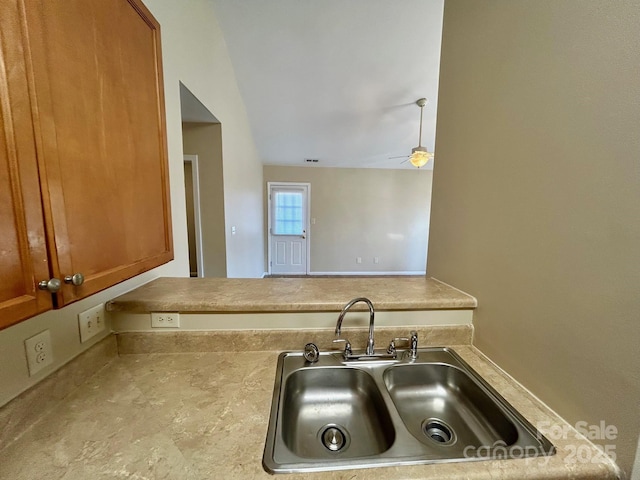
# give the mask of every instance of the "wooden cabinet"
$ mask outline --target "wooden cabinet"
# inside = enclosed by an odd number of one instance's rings
[[[49,266],[46,247],[34,134],[32,124],[31,106],[23,48],[19,6],[17,0],[3,0],[0,16],[0,327],[9,325],[19,320],[53,308],[53,300],[50,293],[36,289],[36,280],[49,278]]]
[[[82,273],[85,280],[81,286],[66,284],[53,297],[53,306],[61,307],[173,259],[169,199],[165,123],[159,25],[139,0],[3,0],[0,13],[2,64],[0,83],[2,128],[0,174],[0,328],[52,307],[51,294],[37,290],[36,283],[44,279]],[[15,302],[32,306],[16,309]]]

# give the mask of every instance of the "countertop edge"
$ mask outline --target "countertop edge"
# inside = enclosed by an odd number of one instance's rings
[[[146,313],[164,311],[184,313],[274,313],[339,312],[350,298],[365,295],[371,299],[377,311],[467,310],[475,309],[478,303],[476,298],[435,278],[425,277],[395,279],[392,283],[376,278],[359,277],[355,279],[343,278],[231,279],[200,279],[161,277],[116,298],[107,303],[107,311],[113,312]],[[256,292],[256,286],[265,287]]]

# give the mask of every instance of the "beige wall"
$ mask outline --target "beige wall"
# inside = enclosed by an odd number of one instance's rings
[[[616,425],[620,432],[615,444],[620,466],[630,473],[640,429],[640,273],[640,29],[640,5],[637,1],[565,0],[524,1],[520,0],[446,0],[445,9],[436,147],[438,154],[434,177],[428,273],[477,297],[480,304],[474,316],[476,345],[572,423],[583,420],[595,425],[601,420]]]
[[[267,182],[305,182],[311,184],[311,217],[316,222],[310,226],[311,253],[310,266],[312,273],[353,272],[410,272],[419,273],[425,271],[430,209],[432,172],[427,170],[348,169],[338,168],[268,166],[264,166],[264,194],[266,199]],[[362,264],[356,264],[356,257],[362,257]],[[379,264],[374,264],[374,257],[379,257]],[[267,205],[265,201],[265,223]]]
[[[205,124],[183,123],[183,143],[184,153],[190,155],[198,155],[198,163],[200,182],[200,204],[204,277],[226,277],[226,247],[223,172],[221,124]]]
[[[237,234],[230,243],[227,229],[228,260],[230,275],[255,277],[262,274],[264,262],[262,219],[262,168],[255,149],[243,103],[239,94],[233,69],[210,3],[206,0],[192,0],[181,2],[170,0],[143,0],[162,25],[162,38],[172,215],[175,257],[174,261],[63,309],[46,313],[6,329],[0,331],[0,406],[99,340],[100,336],[85,344],[80,344],[77,321],[77,313],[97,304],[102,303],[159,276],[185,276],[189,275],[179,85],[180,79],[222,121],[225,162],[225,205],[227,221],[237,225]],[[23,340],[45,329],[50,329],[52,337],[54,364],[29,378],[23,344]]]
[[[171,180],[175,243],[179,244],[180,258],[184,257],[186,270],[188,255],[182,160],[182,137],[179,86],[180,81],[222,123],[222,137],[225,221],[226,227],[227,275],[231,277],[257,277],[262,275],[264,262],[262,204],[262,166],[254,144],[244,104],[239,92],[236,79],[223,36],[216,19],[211,2],[204,0],[192,0],[177,2],[173,0],[144,0],[161,25],[168,129],[170,157],[172,162]],[[231,236],[230,227],[236,225],[236,235]],[[207,186],[201,185],[203,192]]]

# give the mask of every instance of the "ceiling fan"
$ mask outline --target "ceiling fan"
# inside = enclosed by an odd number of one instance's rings
[[[412,153],[410,155],[394,157],[389,157],[389,159],[394,159],[408,157],[403,161],[400,164],[410,161],[411,164],[418,168],[419,168],[427,164],[430,159],[434,158],[434,153],[429,151],[421,145],[421,141],[423,117],[423,109],[427,102],[426,98],[421,98],[416,101],[416,103],[420,108],[420,117],[419,140],[418,146],[412,149]]]

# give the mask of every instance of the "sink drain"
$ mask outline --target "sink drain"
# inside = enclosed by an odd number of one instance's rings
[[[434,418],[429,418],[422,422],[422,431],[429,439],[441,445],[450,445],[454,443],[456,439],[454,431],[442,420]]]
[[[333,424],[328,425],[320,429],[319,437],[324,447],[333,452],[337,452],[347,447],[350,442],[350,438],[343,427]]]

